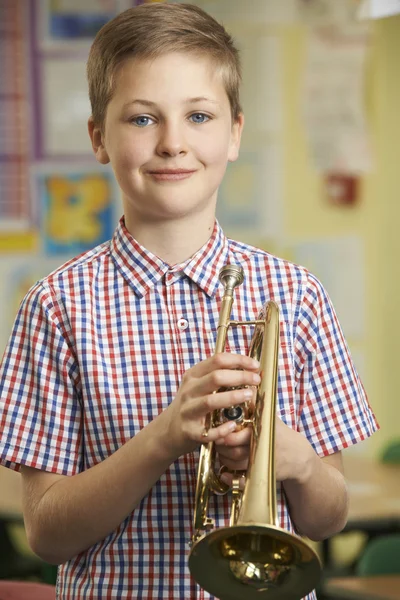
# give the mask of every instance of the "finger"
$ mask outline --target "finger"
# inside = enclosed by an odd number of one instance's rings
[[[212,393],[220,389],[244,386],[255,386],[259,384],[261,380],[260,375],[253,371],[229,369],[221,369],[210,372],[202,377],[193,379],[191,382],[190,394],[192,397],[201,396]],[[251,396],[249,393],[249,399],[253,400],[254,394],[254,389],[252,391]]]
[[[207,432],[207,436],[203,435],[204,429],[201,435],[200,439],[201,443],[216,442],[222,439],[231,433],[236,428],[236,424],[233,422],[227,422],[215,427],[210,428]]]
[[[224,392],[212,393],[202,397],[195,397],[188,400],[182,407],[182,416],[185,418],[195,419],[203,417],[215,410],[220,410],[235,405],[244,403],[252,397],[252,389],[247,388],[236,390],[231,390]]]
[[[244,446],[249,447],[251,441],[252,431],[250,427],[245,427],[242,429],[236,430],[223,439],[217,442],[217,446],[233,446],[231,447],[240,446]],[[220,451],[220,448],[217,449]]]
[[[223,447],[220,449],[218,449],[218,456],[220,457],[221,461],[225,463],[226,460],[240,462],[248,459],[249,453],[249,446],[239,446],[234,448]]]
[[[258,371],[260,367],[259,362],[249,356],[245,355],[230,353],[218,353],[201,362],[190,369],[194,377],[202,377],[218,369],[226,369],[230,370],[237,369],[242,369],[252,371]]]

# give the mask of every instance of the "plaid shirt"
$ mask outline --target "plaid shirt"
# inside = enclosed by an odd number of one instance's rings
[[[331,303],[320,283],[306,270],[244,244],[226,239],[217,222],[210,240],[191,259],[172,268],[137,243],[126,230],[122,219],[112,240],[72,260],[32,287],[21,305],[2,364],[0,376],[0,463],[15,469],[23,465],[70,476],[87,469],[107,458],[170,404],[186,370],[213,353],[223,288],[217,279],[220,268],[227,263],[241,264],[246,280],[235,292],[232,320],[254,319],[265,302],[273,298],[281,309],[281,330],[277,413],[286,424],[304,434],[320,457],[336,452],[369,436],[377,426],[353,365]],[[187,454],[173,463],[129,517],[109,536],[59,568],[58,598],[65,600],[101,599],[199,599],[212,598],[192,581],[186,564],[191,535],[198,452]],[[247,352],[252,333],[250,326],[232,329],[225,350],[238,353]],[[228,524],[230,498],[211,495],[209,512],[219,527]],[[285,499],[278,484],[278,520],[281,527],[294,531]]]

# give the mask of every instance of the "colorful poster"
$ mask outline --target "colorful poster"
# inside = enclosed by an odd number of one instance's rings
[[[75,255],[92,248],[110,238],[115,228],[117,216],[115,214],[117,195],[114,178],[111,172],[92,169],[82,169],[77,167],[62,171],[54,168],[50,170],[35,174],[37,193],[40,205],[42,244],[44,253],[48,256],[63,254]]]
[[[47,275],[69,259],[69,256],[60,256],[52,259],[39,256],[35,256],[31,254],[22,254],[5,258],[0,258],[0,304],[2,312],[2,318],[0,321],[0,352],[2,355],[11,332],[13,323],[15,319],[20,303],[28,291],[38,280]]]
[[[15,253],[35,251],[39,248],[39,235],[38,231],[34,229],[20,232],[16,231],[11,232],[6,230],[5,224],[2,220],[0,230],[0,252],[5,253],[10,253],[15,252]]]
[[[38,38],[43,49],[68,48],[75,50],[80,47],[88,46],[102,26],[119,13],[133,4],[133,0],[85,0],[85,3],[80,0],[40,0],[37,4],[40,14],[38,25]]]
[[[29,123],[29,87],[28,48],[24,30],[26,15],[26,4],[21,0],[10,3],[4,2],[0,3],[0,138],[0,251],[30,249],[32,240],[30,233],[31,225],[31,212],[29,188],[29,150],[31,142]]]

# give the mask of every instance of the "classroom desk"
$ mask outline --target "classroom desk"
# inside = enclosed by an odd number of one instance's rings
[[[386,465],[370,458],[343,452],[344,469],[350,496],[350,501],[348,521],[342,533],[354,531],[361,531],[369,533],[370,535],[400,531],[400,465]],[[328,568],[332,567],[331,540],[327,539],[322,544],[322,556],[323,564]]]
[[[324,593],[329,599],[346,600],[400,600],[400,574],[398,575],[380,575],[365,577],[333,578],[325,582],[324,589]]]
[[[350,502],[348,523],[345,530],[362,529],[366,524],[369,528],[375,522],[379,528],[380,523],[391,523],[400,525],[400,465],[385,465],[371,459],[354,455],[347,455],[344,451],[343,455],[345,474],[349,486]]]

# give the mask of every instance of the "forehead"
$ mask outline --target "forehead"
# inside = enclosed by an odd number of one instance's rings
[[[138,95],[152,101],[174,99],[175,102],[184,97],[211,97],[222,104],[229,103],[224,83],[222,68],[210,57],[202,55],[187,54],[172,52],[155,58],[128,58],[123,61],[115,76],[113,96],[121,99],[127,96]]]

